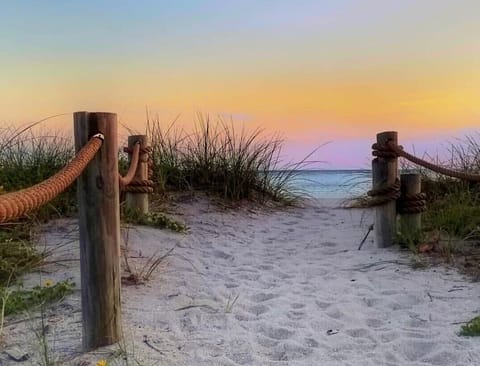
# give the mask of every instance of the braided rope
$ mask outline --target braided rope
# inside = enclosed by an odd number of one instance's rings
[[[132,193],[141,193],[146,194],[154,192],[154,181],[150,179],[151,177],[151,169],[152,163],[148,155],[154,150],[150,147],[140,147],[140,143],[132,149],[128,147],[124,147],[123,151],[135,155],[138,149],[139,163],[146,163],[148,168],[148,175],[147,179],[142,179],[136,178],[134,174],[127,184],[121,185],[121,190],[125,192]]]
[[[388,203],[388,202],[397,200],[400,196],[400,180],[396,179],[394,183],[388,185],[384,185],[377,188],[371,190],[367,192],[367,195],[371,197],[367,202],[367,205],[370,207],[382,205]]]
[[[140,144],[138,141],[133,148],[132,157],[130,164],[129,169],[126,175],[123,178],[120,174],[119,177],[119,182],[121,187],[124,187],[130,184],[134,177],[139,163],[140,150]]]
[[[129,186],[131,185],[124,187],[121,189],[125,192],[134,193],[152,193],[154,192],[154,188],[153,187],[145,186]]]
[[[149,179],[139,179],[135,178],[130,182],[129,186],[141,186],[154,187],[155,185],[153,180]]]
[[[31,187],[14,192],[8,193],[0,196],[0,223],[7,222],[18,218],[38,208],[51,200],[67,189],[80,175],[88,164],[99,150],[101,148],[104,138],[102,134],[97,134],[91,138],[88,142],[76,155],[71,162],[54,175],[46,180]]]
[[[404,214],[409,214],[420,213],[426,211],[426,193],[416,193],[418,194],[406,195],[402,195],[400,200],[398,202],[398,209],[399,213]]]
[[[386,145],[382,146],[373,143],[372,147],[374,150],[372,154],[376,156],[386,157],[390,157],[392,153],[395,154],[395,157],[402,157],[416,164],[440,174],[459,179],[474,182],[480,182],[480,174],[474,174],[456,171],[451,169],[445,168],[429,162],[419,158],[403,150],[402,146],[397,145],[390,141]]]

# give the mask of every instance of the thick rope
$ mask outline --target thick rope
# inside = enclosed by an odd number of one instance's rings
[[[397,207],[400,214],[409,214],[420,213],[426,211],[426,193],[418,193],[411,195],[402,195],[398,203]]]
[[[135,178],[135,170],[133,175],[127,184],[122,184],[121,180],[121,190],[125,192],[134,193],[153,193],[155,184],[150,178],[151,176],[151,160],[149,159],[149,155],[152,151],[151,147],[140,148],[140,143],[132,149],[125,146],[123,150],[128,153],[133,155],[132,159],[132,163],[130,169],[132,168],[134,158],[138,151],[139,161],[137,165],[140,163],[144,163],[148,164],[148,179],[141,179]]]
[[[370,207],[376,206],[383,205],[391,201],[397,200],[400,196],[400,181],[401,180],[397,179],[393,184],[381,186],[381,187],[368,191],[367,194],[371,197],[366,204]]]
[[[81,174],[85,168],[102,146],[104,138],[103,134],[97,134],[91,138],[88,142],[76,155],[71,162],[54,175],[42,182],[31,187],[14,192],[8,193],[0,196],[0,223],[7,222],[19,218],[27,213],[37,209],[51,200],[67,189]]]
[[[463,172],[456,171],[451,169],[445,168],[429,162],[419,158],[403,150],[402,146],[397,145],[390,141],[385,146],[381,146],[375,143],[372,147],[374,150],[372,155],[389,158],[393,153],[395,157],[402,157],[416,164],[440,174],[459,179],[474,182],[480,182],[480,174],[474,174]]]
[[[123,178],[120,174],[119,177],[119,182],[121,187],[124,187],[129,185],[133,179],[135,175],[139,163],[140,149],[140,144],[138,141],[133,148],[132,157],[129,169],[126,175]]]

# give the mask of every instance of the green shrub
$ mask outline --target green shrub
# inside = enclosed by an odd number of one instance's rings
[[[33,308],[58,301],[62,299],[67,295],[73,293],[74,283],[70,280],[65,280],[54,284],[50,284],[50,281],[45,281],[44,286],[36,286],[29,290],[22,289],[18,290],[11,290],[11,288],[6,288],[0,289],[0,301],[5,301],[4,306],[4,316],[29,310]]]
[[[469,321],[469,322],[461,327],[460,335],[465,336],[480,336],[480,316],[477,316]]]
[[[0,230],[0,287],[8,286],[9,283],[23,273],[31,270],[42,263],[43,257],[35,248],[31,240],[30,230],[28,225],[13,225],[9,226],[5,225]]]
[[[179,233],[185,232],[188,229],[186,225],[180,222],[173,219],[162,213],[152,213],[144,214],[134,210],[127,210],[125,209],[123,213],[123,220],[128,223],[148,226],[160,228],[166,228]]]

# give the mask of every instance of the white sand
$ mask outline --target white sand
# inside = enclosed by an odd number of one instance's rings
[[[406,365],[480,365],[480,339],[457,336],[461,324],[480,312],[480,283],[472,283],[454,271],[441,267],[419,270],[412,269],[412,255],[393,249],[376,249],[370,237],[360,252],[357,247],[373,219],[372,211],[336,209],[326,201],[300,208],[277,211],[241,208],[233,210],[223,210],[202,201],[181,203],[175,210],[191,229],[186,235],[137,226],[129,232],[130,255],[147,257],[158,252],[163,253],[175,246],[173,253],[154,275],[152,280],[142,286],[124,286],[122,290],[123,321],[126,336],[124,346],[130,354],[130,361],[136,359],[144,365]],[[55,356],[68,359],[67,365],[88,365],[120,348],[115,346],[85,355],[81,353],[80,299],[78,291],[48,314],[48,336]],[[36,320],[6,324],[4,346],[8,350],[16,345],[34,357],[38,343],[31,330]],[[48,267],[56,272],[41,275],[56,280],[73,276],[79,285],[78,260]],[[47,235],[49,243],[58,242],[71,225],[63,221],[50,225]],[[78,241],[74,240],[55,255],[78,259]],[[3,353],[0,357],[0,364],[30,365],[33,361],[13,362]],[[140,266],[146,258],[130,260]],[[230,308],[226,305],[237,296],[237,302]],[[122,364],[119,357],[113,364]]]

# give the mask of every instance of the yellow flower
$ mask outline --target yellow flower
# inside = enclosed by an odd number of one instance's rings
[[[45,287],[51,287],[53,285],[53,281],[50,279],[49,279],[45,281],[44,284]]]
[[[104,359],[99,360],[96,364],[96,366],[107,366],[107,361]]]

